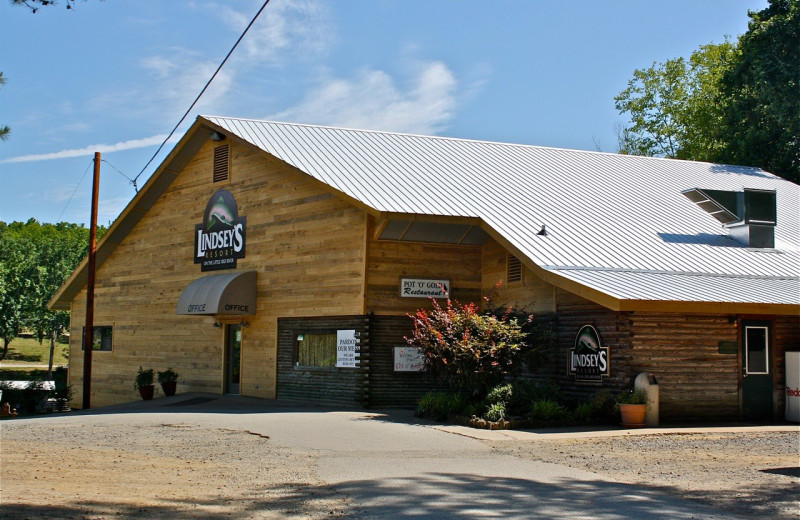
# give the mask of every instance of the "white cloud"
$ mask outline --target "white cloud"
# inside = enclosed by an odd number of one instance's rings
[[[247,33],[238,50],[244,53],[237,56],[250,62],[254,60],[261,61],[276,62],[287,59],[287,55],[309,57],[322,54],[331,46],[335,38],[330,22],[330,16],[326,7],[318,2],[303,0],[283,0],[268,5]],[[252,15],[240,13],[226,5],[220,5],[217,9],[222,15],[223,21],[237,33],[241,33],[249,22]]]
[[[56,152],[26,155],[8,158],[0,161],[0,163],[12,163],[29,162],[70,158],[85,156],[90,156],[95,152],[108,153],[141,148],[157,145],[161,143],[167,136],[163,134],[144,138],[125,141],[112,144],[97,144],[91,145],[81,148],[67,149]],[[181,136],[170,138],[170,143],[178,140]]]
[[[313,90],[296,106],[270,117],[272,119],[289,121],[411,133],[432,134],[444,129],[452,117],[456,104],[457,79],[445,64],[437,61],[425,64],[406,92],[400,91],[391,77],[383,71],[371,70],[364,71],[354,80],[336,79]]]

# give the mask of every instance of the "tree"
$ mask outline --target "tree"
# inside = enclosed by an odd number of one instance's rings
[[[27,223],[16,222],[0,225],[0,319],[4,348],[0,360],[6,357],[9,344],[23,326],[30,328],[41,342],[46,337],[50,338],[52,350],[55,337],[69,324],[69,314],[64,311],[49,311],[46,306],[49,300],[72,272],[88,250],[88,229],[76,224],[64,223],[54,224],[42,224],[31,218]]]
[[[721,110],[719,103],[719,81],[736,56],[736,47],[727,40],[723,43],[705,45],[693,53],[688,62],[682,58],[672,59],[662,63],[655,63],[649,68],[635,70],[627,88],[615,97],[615,105],[619,113],[630,115],[631,125],[618,128],[619,152],[626,154],[701,160],[712,160],[722,145],[718,138]]]
[[[58,2],[54,0],[10,0],[13,5],[20,6],[24,6],[30,9],[32,13],[36,13],[41,7],[53,6],[58,4]],[[70,10],[75,8],[74,7],[75,0],[66,0],[66,9]]]
[[[10,134],[10,128],[7,126],[0,126],[0,140],[4,140],[8,139],[8,135]],[[3,76],[3,72],[0,71],[0,89],[5,84],[7,80]]]
[[[462,304],[448,300],[444,309],[432,298],[433,310],[420,309],[413,315],[414,329],[411,337],[406,338],[407,344],[420,350],[425,359],[425,370],[435,378],[447,382],[452,386],[479,399],[483,398],[491,388],[501,383],[507,376],[521,368],[523,357],[532,347],[525,342],[527,334],[521,330],[521,324],[507,313],[499,317],[490,313],[479,313],[476,303]]]
[[[726,146],[719,157],[727,162],[760,167],[795,182],[800,182],[800,42],[800,0],[771,0],[769,7],[757,12],[748,12],[750,19],[747,32],[739,38],[739,59],[722,77],[720,83],[721,96],[725,100],[722,129]]]

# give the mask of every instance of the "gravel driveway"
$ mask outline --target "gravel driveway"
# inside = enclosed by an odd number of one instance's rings
[[[548,435],[451,430],[416,420],[406,411],[384,413],[290,408],[252,399],[215,396],[182,395],[96,411],[0,422],[1,513],[4,518],[265,518],[636,518],[800,518],[799,428],[743,428],[736,432],[718,431],[621,435],[625,431]]]

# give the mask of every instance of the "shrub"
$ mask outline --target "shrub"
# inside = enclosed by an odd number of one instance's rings
[[[489,421],[498,422],[496,421],[504,420],[506,416],[506,406],[501,402],[500,402],[489,405],[488,409],[484,415],[484,418]]]
[[[179,378],[179,374],[170,367],[164,371],[159,371],[157,374],[157,379],[160,384],[172,382],[176,382]]]
[[[536,401],[531,404],[528,415],[530,419],[541,421],[550,421],[564,418],[566,415],[566,409],[555,401],[546,399]]]
[[[522,362],[522,354],[529,349],[518,321],[507,314],[500,317],[479,313],[475,303],[461,304],[448,298],[444,309],[432,298],[432,311],[421,309],[412,316],[414,327],[412,336],[406,338],[407,344],[420,350],[424,354],[426,371],[436,379],[446,381],[454,388],[467,393],[478,399],[485,397],[489,390],[503,381],[506,376],[519,370]]]
[[[648,404],[648,397],[647,393],[643,390],[633,389],[635,390],[629,390],[622,393],[617,396],[616,401],[619,404]]]
[[[589,403],[591,407],[591,418],[594,420],[605,423],[615,423],[617,418],[617,409],[615,399],[611,392],[607,390],[602,390],[593,395]]]
[[[140,365],[136,376],[134,386],[136,390],[141,387],[153,385],[154,377],[154,370],[150,369],[144,370]]]
[[[496,386],[489,391],[485,400],[487,405],[500,404],[508,404],[512,402],[514,391],[514,384],[506,384],[504,385]]]
[[[420,399],[417,405],[416,411],[416,415],[420,417],[427,417],[438,421],[445,420],[450,414],[460,414],[467,408],[469,404],[464,396],[456,393],[436,392],[429,392]]]

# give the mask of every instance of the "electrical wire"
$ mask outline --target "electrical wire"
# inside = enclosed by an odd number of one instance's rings
[[[169,134],[164,140],[153,155],[138,174],[131,181],[136,190],[136,182],[160,152],[164,146],[183,122],[220,71],[227,61],[269,2],[271,0],[265,0],[261,7],[244,30],[201,91]]]
[[[67,202],[58,217],[58,221],[61,221],[61,218],[66,210],[78,189],[85,177],[89,169],[93,164],[94,160],[92,159],[86,168],[83,174],[78,183],[74,189]]]

